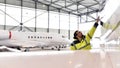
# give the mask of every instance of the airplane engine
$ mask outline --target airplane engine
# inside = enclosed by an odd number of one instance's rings
[[[0,40],[2,40],[9,39],[11,36],[11,32],[7,31],[3,31],[5,30],[1,31],[0,32]]]

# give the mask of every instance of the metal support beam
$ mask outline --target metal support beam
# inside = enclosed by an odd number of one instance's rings
[[[60,0],[56,0],[56,1],[51,0],[51,4],[53,4],[59,1]],[[47,0],[47,2],[48,2],[48,1]]]
[[[23,25],[22,19],[23,17],[23,0],[21,0],[21,20],[20,27],[20,31],[24,30],[23,29],[22,27]]]
[[[78,2],[76,6],[77,8],[77,13],[79,13],[78,10],[79,3]]]
[[[82,21],[82,17],[80,15],[80,24]]]
[[[97,12],[99,12],[99,10],[94,10],[89,12],[85,13],[87,12],[79,14],[79,16],[86,15],[87,14],[91,14]]]
[[[88,16],[89,14],[88,13],[89,11],[87,7],[86,19],[86,24],[88,21]]]
[[[78,27],[77,25],[79,31],[79,16],[77,16],[77,20],[78,24],[77,23]]]
[[[50,4],[44,3],[41,1],[37,1],[37,2],[45,5],[49,5],[51,7],[58,9],[58,8],[62,10],[63,11],[68,12],[70,11],[65,10],[64,7],[61,6],[57,4],[52,4],[54,3]],[[70,14],[76,15],[78,14],[72,13]],[[67,8],[65,9],[72,10],[68,8]],[[60,7],[55,7],[57,6],[59,6]],[[32,0],[35,1],[37,0]],[[53,9],[52,11],[54,11]],[[55,6],[55,5],[56,5],[56,6]]]
[[[58,34],[60,34],[60,9],[58,9],[59,15],[59,25]]]
[[[35,26],[34,30],[36,33],[37,29],[36,27],[37,25],[37,16],[36,18],[37,14],[37,2],[35,0]]]
[[[6,30],[6,0],[4,0],[5,6],[5,10],[4,8],[5,12],[4,15],[5,13],[4,18],[4,30]]]
[[[73,5],[74,5],[78,4],[72,0],[70,0],[70,1],[74,2],[66,6],[67,7],[69,7]],[[81,2],[85,0],[79,0],[81,1],[77,1],[77,2]]]
[[[48,16],[48,26],[47,31],[49,34],[49,24],[50,20],[49,22],[50,18],[49,20],[50,14],[49,9],[49,5],[47,6]]]
[[[54,0],[51,0],[51,4],[53,1]]]
[[[69,13],[69,26],[68,35],[68,39],[70,39],[70,11]]]
[[[65,9],[66,7],[66,0],[65,1]]]

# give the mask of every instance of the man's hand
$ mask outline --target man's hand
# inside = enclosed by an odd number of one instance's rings
[[[100,20],[100,17],[98,16],[97,20],[96,18],[96,22],[97,24]]]

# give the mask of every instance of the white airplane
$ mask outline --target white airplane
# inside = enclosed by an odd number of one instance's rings
[[[25,52],[27,49],[28,51],[30,47],[31,48],[39,47],[43,49],[45,48],[43,47],[51,47],[51,49],[55,49],[55,48],[59,50],[61,49],[59,48],[63,48],[67,46],[65,45],[68,45],[72,42],[68,39],[66,39],[68,38],[60,34],[45,33],[41,32],[43,33],[37,32],[24,32],[12,31],[4,30],[0,30],[0,45],[2,45],[13,48],[16,48],[20,50],[21,48],[25,48]]]
[[[103,17],[102,20],[104,23],[105,21],[106,27],[105,25],[102,29],[102,34],[103,38],[107,40],[108,41],[118,39],[119,36],[120,38],[120,0],[116,0],[114,1],[108,0],[105,7],[104,6],[104,10],[102,11],[100,16]]]

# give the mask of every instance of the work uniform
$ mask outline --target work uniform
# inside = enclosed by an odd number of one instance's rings
[[[98,25],[98,23],[95,23],[94,25],[90,30],[85,36],[83,35],[81,40],[80,41],[77,39],[74,40],[71,44],[70,49],[73,50],[90,50],[91,49],[90,40],[92,38],[95,31]]]
[[[103,23],[101,20],[100,24],[106,29],[110,29],[114,30],[120,25],[120,21],[116,24],[112,23],[114,24],[107,23]]]

